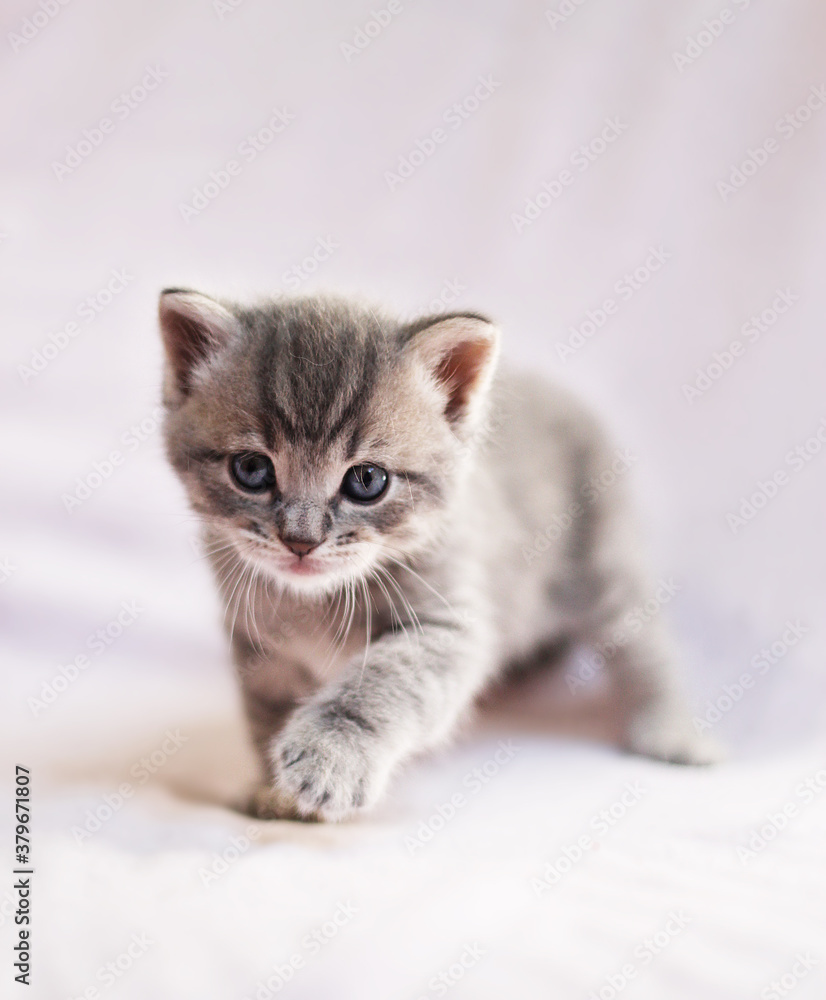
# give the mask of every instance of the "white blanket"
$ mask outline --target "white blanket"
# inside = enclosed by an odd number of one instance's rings
[[[2,126],[7,160],[0,198],[4,357],[1,562],[4,780],[18,763],[31,769],[33,798],[32,987],[13,984],[14,893],[10,874],[0,890],[3,996],[161,999],[490,997],[702,1000],[824,996],[826,773],[824,698],[823,406],[825,15],[817,0],[782,3],[555,0],[539,3],[266,4],[260,0],[44,4],[5,5]],[[731,747],[730,762],[712,770],[685,770],[620,756],[604,742],[605,720],[581,685],[583,662],[467,729],[453,748],[412,763],[375,814],[337,827],[253,822],[231,809],[252,775],[218,609],[180,489],[164,464],[156,410],[161,356],[153,319],[158,289],[173,284],[238,295],[332,288],[372,295],[406,312],[446,308],[483,309],[501,321],[510,360],[563,378],[595,402],[630,453],[655,567],[677,590],[663,608],[680,643],[694,713]],[[12,810],[3,805],[3,860],[11,866]]]

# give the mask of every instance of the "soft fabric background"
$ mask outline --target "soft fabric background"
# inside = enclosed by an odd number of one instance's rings
[[[775,3],[601,0],[502,3],[402,0],[389,24],[355,55],[341,49],[372,19],[370,3],[198,2],[71,0],[23,45],[16,37],[40,8],[33,1],[3,5],[2,126],[5,153],[0,218],[3,307],[2,557],[4,779],[17,761],[32,768],[34,795],[34,997],[229,998],[583,997],[685,1000],[771,996],[773,979],[800,1000],[824,996],[824,782],[824,453],[795,471],[786,459],[823,421],[826,108],[803,112],[789,139],[776,126],[826,84],[822,53],[826,15],[818,0]],[[532,694],[446,751],[410,766],[374,816],[336,828],[252,823],[225,807],[250,773],[218,609],[180,489],[165,465],[154,419],[161,357],[154,321],[158,289],[181,284],[237,296],[289,291],[289,273],[322,239],[336,246],[301,288],[360,292],[410,315],[439,299],[492,314],[503,326],[510,360],[562,378],[592,400],[636,458],[632,472],[656,572],[680,587],[665,613],[683,649],[686,682],[698,715],[723,695],[727,710],[713,728],[730,746],[731,762],[711,772],[686,771],[621,757],[595,738],[579,691],[554,713]],[[295,119],[196,216],[185,222],[180,209],[279,108]],[[781,290],[797,301],[692,404],[683,391]],[[791,623],[804,635],[734,704],[724,692]],[[790,478],[754,519],[734,532],[725,516],[780,470]],[[531,881],[587,833],[596,844],[552,887],[538,894]],[[393,190],[385,175],[440,125],[447,141]],[[574,181],[520,233],[511,218],[567,167]],[[556,348],[611,296],[618,311],[565,362]],[[107,116],[117,127],[61,180],[54,166]],[[670,256],[627,301],[612,291],[624,273],[641,266],[654,246]],[[741,188],[724,198],[717,185],[772,136],[776,144]],[[126,603],[137,602],[138,618],[98,654],[87,643]],[[110,109],[150,68],[166,78],[124,119]],[[94,835],[77,842],[75,829],[126,781],[128,796]],[[454,131],[443,114],[473,93],[480,77],[493,78],[493,93]],[[571,159],[609,120],[620,123],[617,138],[581,172]],[[492,760],[500,738],[520,748],[474,795],[464,776]],[[467,800],[424,847],[405,841],[461,791]],[[4,994],[12,989],[9,875],[0,899]],[[22,368],[74,319],[74,335],[33,377]],[[604,831],[597,818],[635,781],[645,791]],[[759,827],[774,833],[787,809],[785,828],[748,864],[737,853]],[[126,273],[125,287],[95,315],[82,303],[108,285],[113,269]],[[260,985],[295,954],[303,960],[285,987]],[[90,664],[69,683],[54,678],[84,651]],[[207,886],[201,876],[219,855],[237,860]],[[136,934],[152,942],[109,974]],[[92,476],[88,497],[68,511],[65,498]],[[113,449],[124,459],[96,480]],[[156,753],[150,782],[138,762]],[[552,27],[545,10],[569,12]],[[31,700],[56,691],[43,710]]]

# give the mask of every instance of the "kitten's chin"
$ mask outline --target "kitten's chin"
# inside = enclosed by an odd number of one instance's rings
[[[355,576],[351,565],[337,560],[329,561],[323,558],[308,556],[288,560],[278,561],[257,555],[251,556],[245,558],[280,587],[300,596],[322,596],[332,594],[339,590]]]
[[[301,594],[325,594],[336,590],[343,582],[342,574],[322,565],[314,565],[306,559],[284,567],[270,567],[269,572],[282,586]]]

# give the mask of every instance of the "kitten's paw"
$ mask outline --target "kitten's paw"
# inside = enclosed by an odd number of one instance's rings
[[[288,800],[297,814],[306,819],[341,820],[359,809],[373,804],[381,793],[385,780],[374,762],[376,754],[371,736],[346,713],[336,713],[334,705],[315,706],[311,704],[299,709],[273,744],[272,757],[276,772],[276,786],[282,801]]]
[[[722,746],[713,738],[704,734],[697,733],[689,720],[682,716],[678,717],[653,718],[649,716],[641,716],[630,723],[623,742],[624,747],[631,752],[669,763],[700,766],[714,764],[723,760],[725,756]]]

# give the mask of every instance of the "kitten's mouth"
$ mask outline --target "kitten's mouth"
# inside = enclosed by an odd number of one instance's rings
[[[309,576],[321,574],[326,571],[327,567],[323,566],[316,560],[314,561],[309,555],[301,558],[297,557],[289,562],[286,567],[287,572],[302,576]]]
[[[301,555],[290,553],[280,546],[276,549],[270,542],[263,542],[259,537],[246,538],[246,543],[242,548],[242,555],[248,555],[251,547],[253,558],[264,568],[272,570],[285,575],[306,576],[316,576],[329,572],[330,568],[328,561],[311,554]]]
[[[300,556],[288,551],[282,546],[277,547],[259,537],[254,537],[243,531],[240,538],[236,537],[236,546],[242,558],[250,561],[258,568],[282,583],[292,583],[294,589],[304,592],[317,592],[337,587],[346,579],[353,577],[353,571],[367,561],[363,557],[354,563],[352,553],[345,554],[339,549],[334,552],[318,554],[314,552]]]
[[[256,545],[255,560],[258,565],[277,576],[298,581],[299,579],[320,581],[324,577],[328,577],[333,569],[329,561],[325,558],[309,554],[300,557],[292,554],[286,555],[282,552],[274,553],[269,546],[261,547]]]

